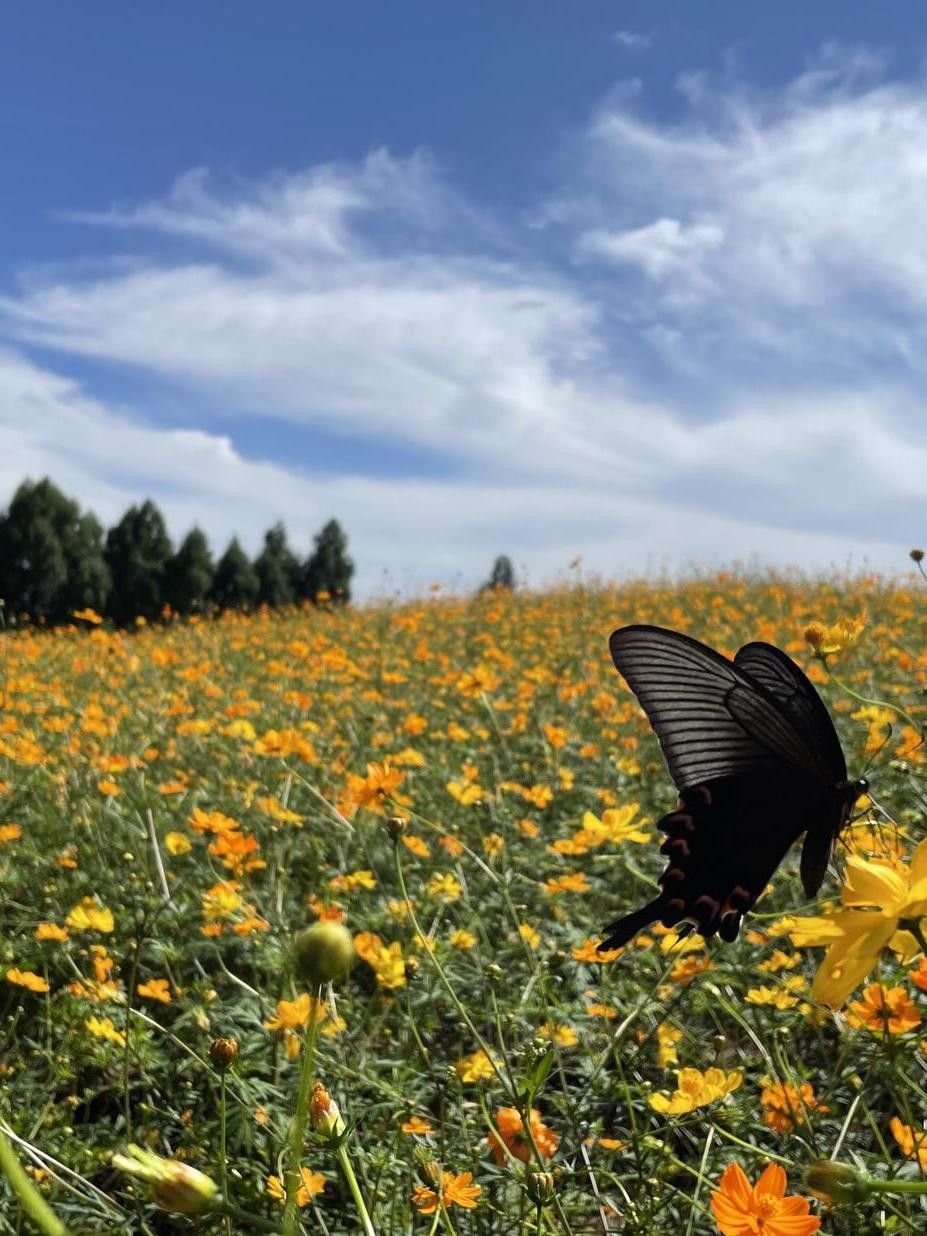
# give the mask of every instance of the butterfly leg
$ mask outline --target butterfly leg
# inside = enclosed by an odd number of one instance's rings
[[[606,938],[598,945],[598,951],[602,952],[621,948],[640,931],[651,923],[662,917],[665,908],[664,895],[662,894],[640,909],[612,922],[605,927]]]

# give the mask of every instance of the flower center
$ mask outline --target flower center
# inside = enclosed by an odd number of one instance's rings
[[[768,1193],[764,1193],[759,1195],[757,1199],[758,1209],[757,1217],[758,1221],[758,1228],[761,1232],[765,1230],[765,1220],[772,1218],[775,1214],[777,1208],[778,1198],[774,1195]]]

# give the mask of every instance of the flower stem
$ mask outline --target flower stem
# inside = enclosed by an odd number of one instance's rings
[[[24,1170],[4,1133],[0,1129],[0,1166],[21,1206],[40,1230],[50,1236],[67,1236],[67,1228],[57,1217],[42,1197]]]
[[[228,1193],[227,1135],[226,1073],[225,1068],[223,1068],[220,1075],[220,1177],[222,1196],[227,1199]],[[226,1224],[225,1222],[227,1236],[232,1236],[231,1214],[225,1213]]]
[[[337,1156],[340,1167],[351,1193],[360,1218],[365,1236],[378,1236],[371,1220],[352,1165],[345,1146],[342,1142],[337,1151]]]
[[[298,1210],[297,1197],[302,1183],[301,1164],[308,1114],[308,1103],[314,1077],[314,1060],[321,1004],[321,988],[318,988],[312,1001],[308,1025],[303,1044],[299,1088],[296,1108],[290,1130],[288,1163],[285,1175],[285,1187],[286,1199],[283,1222],[283,1236],[294,1236],[298,1226]]]
[[[261,1231],[280,1233],[279,1225],[225,1201],[217,1209],[215,1213],[223,1216],[230,1222],[233,1218],[242,1224],[249,1225]]]
[[[923,726],[901,707],[891,702],[863,696],[835,675],[825,661],[825,669],[830,680],[848,695],[864,706],[872,706],[892,711],[910,726],[919,735],[923,735]]]

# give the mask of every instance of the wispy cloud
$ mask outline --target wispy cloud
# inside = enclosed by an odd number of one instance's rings
[[[24,473],[50,472],[108,519],[144,492],[162,501],[177,533],[198,518],[218,540],[236,530],[252,537],[281,516],[303,541],[333,512],[345,521],[369,590],[389,567],[398,581],[422,584],[434,576],[479,580],[495,553],[506,551],[541,577],[580,553],[603,573],[751,556],[818,566],[864,554],[883,566],[901,561],[921,510],[927,464],[927,406],[921,393],[927,245],[919,220],[927,179],[925,84],[874,81],[875,63],[830,52],[823,62],[776,95],[688,80],[689,117],[673,125],[647,120],[628,98],[607,100],[579,141],[580,162],[555,200],[538,206],[546,228],[493,217],[453,190],[431,157],[388,154],[245,184],[219,185],[200,170],[182,177],[162,201],[116,207],[83,219],[139,238],[135,261],[100,272],[34,273],[0,302],[0,321],[15,347],[0,357],[0,485],[8,492]],[[281,421],[369,443],[408,442],[454,460],[453,479],[366,477],[350,461],[323,469],[274,451],[270,436]],[[165,384],[194,411],[184,431],[161,427],[138,396],[131,408],[107,406],[92,390],[49,371],[48,348],[65,370],[73,356]],[[210,408],[267,428],[265,459],[215,430]],[[42,366],[24,353],[44,348]]]

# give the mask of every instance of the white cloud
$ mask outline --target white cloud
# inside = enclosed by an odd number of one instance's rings
[[[872,84],[877,58],[829,49],[823,60],[784,90],[762,94],[743,88],[717,88],[703,75],[691,75],[682,83],[691,111],[675,126],[650,122],[625,102],[611,102],[598,113],[588,135],[586,183],[567,197],[585,204],[586,220],[577,241],[579,255],[636,264],[653,286],[640,293],[645,316],[659,316],[697,337],[712,336],[728,355],[758,346],[783,357],[795,372],[803,361],[842,363],[850,350],[922,370],[927,320],[927,233],[923,226],[923,203],[927,195],[927,85],[924,80]],[[578,211],[561,207],[576,227]]]
[[[927,244],[918,212],[927,177],[920,137],[927,114],[927,91],[916,84],[872,86],[861,61],[848,76],[833,57],[774,98],[713,90],[707,78],[686,87],[694,110],[686,124],[657,126],[612,97],[584,137],[588,168],[582,182],[534,215],[547,226],[511,232],[450,190],[427,155],[398,159],[380,150],[365,160],[220,190],[200,171],[181,179],[166,199],[92,215],[93,224],[183,241],[193,256],[142,257],[101,271],[31,272],[17,293],[0,298],[0,320],[18,348],[42,347],[98,365],[117,366],[140,380],[130,408],[109,406],[92,392],[11,350],[0,357],[0,502],[24,474],[49,474],[109,522],[146,493],[162,504],[176,536],[198,519],[220,546],[234,530],[255,550],[261,531],[283,517],[300,548],[332,513],[344,522],[368,592],[388,570],[400,584],[424,585],[433,577],[479,582],[497,553],[506,551],[536,579],[555,573],[577,553],[603,574],[752,557],[812,567],[866,557],[882,568],[900,564],[919,524],[927,470],[927,421],[919,371],[926,307]],[[364,476],[349,461],[324,471],[273,446],[279,423],[366,443],[422,449],[442,458],[451,479]],[[213,428],[212,407],[263,429],[267,459],[251,458]],[[186,429],[165,429],[143,411],[150,380],[193,408]],[[574,267],[537,247],[565,238]]]
[[[623,29],[614,33],[613,40],[625,50],[637,52],[647,49],[652,44],[652,35]]]

